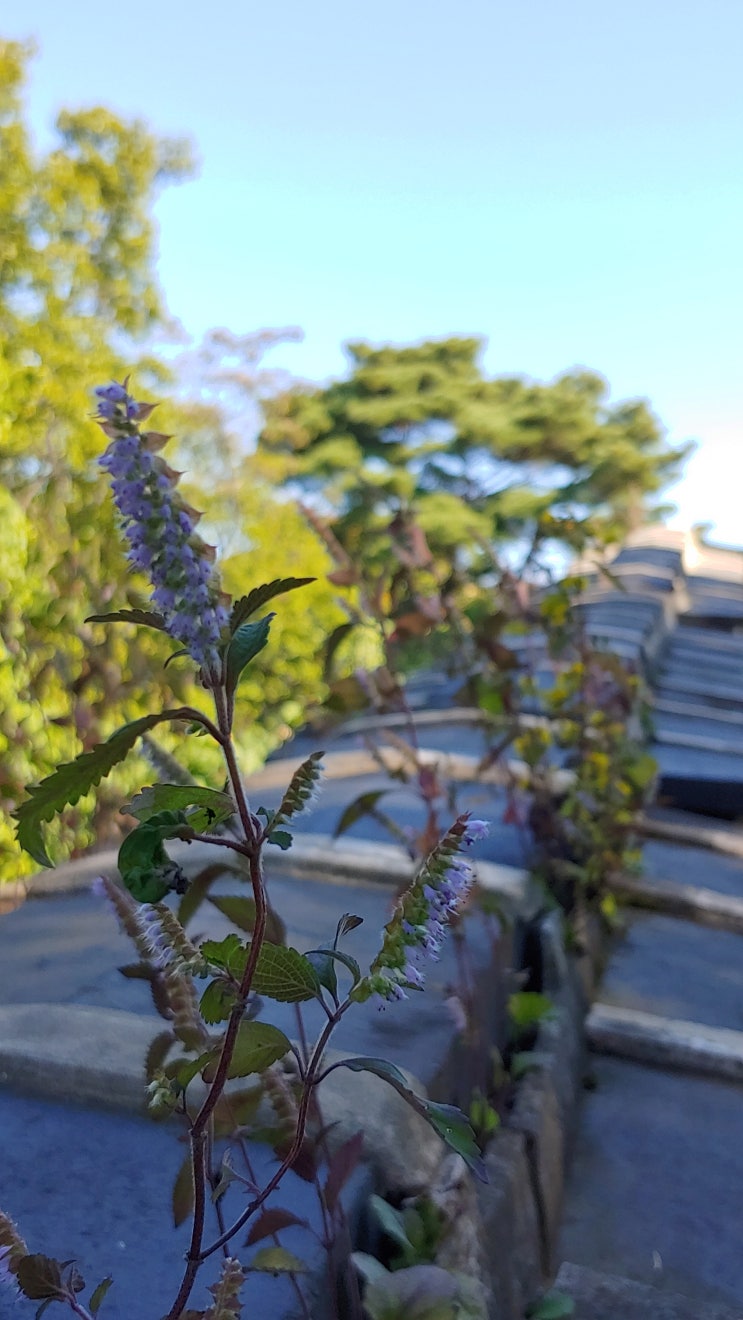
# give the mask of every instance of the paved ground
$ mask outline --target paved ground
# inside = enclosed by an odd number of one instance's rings
[[[173,1229],[170,1191],[185,1154],[170,1125],[157,1124],[148,1119],[112,1114],[15,1096],[0,1089],[0,1126],[3,1148],[0,1200],[24,1232],[30,1251],[42,1251],[61,1260],[76,1259],[89,1287],[94,1287],[106,1274],[115,1280],[101,1311],[102,1320],[151,1320],[167,1311],[180,1282],[182,1258],[188,1243],[188,1228]],[[287,1282],[255,1274],[244,1294],[258,1315],[289,1301],[292,1295]],[[313,1213],[314,1189],[298,1178],[290,1176],[275,1204],[290,1204],[298,1217]],[[307,1262],[319,1264],[319,1250],[306,1231],[294,1229],[285,1244]],[[0,1286],[0,1320],[18,1320],[34,1311],[30,1303],[15,1303]],[[194,1304],[208,1305],[207,1285],[214,1280],[214,1271],[207,1267],[194,1295]]]
[[[703,1301],[715,1300],[743,1308],[743,1254],[739,1188],[743,1185],[743,1088],[718,1080],[665,1071],[616,1058],[594,1057],[591,1064],[592,1089],[586,1093],[567,1193],[560,1256],[566,1260]],[[690,1021],[743,1030],[743,938],[724,931],[710,930],[682,921],[646,913],[633,915],[626,940],[617,942],[599,993],[600,1000]],[[647,873],[732,894],[743,894],[743,863],[707,851],[651,841],[646,846]]]
[[[154,1320],[171,1300],[179,1275],[183,1230],[173,1240],[169,1189],[185,1154],[172,1125],[157,1125],[147,1118],[95,1111],[0,1090],[0,1121],[4,1152],[0,1178],[0,1205],[14,1216],[32,1248],[66,1259],[75,1256],[91,1286],[108,1272],[116,1281],[101,1314],[108,1320]],[[0,920],[0,1006],[48,1004],[137,1013],[157,1026],[147,986],[121,977],[117,966],[132,960],[132,949],[106,905],[87,890],[31,899]],[[431,1085],[458,1032],[444,1003],[457,972],[451,941],[440,963],[430,965],[429,992],[382,1013],[370,1004],[347,1016],[332,1043],[347,1052],[391,1058]],[[329,942],[341,911],[351,910],[364,917],[364,925],[347,938],[346,947],[366,966],[379,948],[380,936],[395,897],[393,885],[369,881],[347,886],[283,874],[269,876],[272,901],[288,923],[288,940],[303,950]],[[501,824],[506,802],[502,791],[466,787],[458,797],[457,810],[469,809],[494,821],[492,836],[475,850],[480,856],[519,866],[524,860],[523,838],[514,827]],[[384,777],[367,775],[355,780],[328,780],[320,805],[301,824],[317,834],[332,831],[344,806],[359,792],[389,785]],[[275,1315],[293,1298],[286,1282],[267,1277],[250,1283],[250,1298],[258,1311]],[[480,921],[473,923],[470,951],[475,976],[492,967],[491,934]],[[295,1178],[282,1197],[297,1214],[312,1213],[309,1185]],[[421,818],[413,793],[395,793],[395,819],[412,826]],[[217,911],[206,904],[194,924],[199,931],[217,936],[229,927]],[[390,843],[380,825],[366,819],[353,827],[352,836]],[[272,1019],[295,1037],[296,1023],[293,1006],[276,1004]],[[460,731],[451,748],[476,754],[482,744],[475,730]],[[0,1320],[22,1314],[0,1291]],[[501,986],[488,1011],[502,1014],[506,982]],[[285,1243],[306,1259],[310,1250],[305,1232],[301,1241]],[[266,791],[259,799],[269,807],[278,801],[279,791]],[[304,1014],[311,1035],[318,1026],[311,1009]],[[471,1090],[471,1082],[461,1075],[462,1088]],[[220,893],[236,887],[221,881]],[[321,1269],[316,1248],[311,1260]]]
[[[597,1089],[587,1093],[566,1205],[562,1253],[566,1260],[700,1299],[716,1298],[743,1310],[743,1271],[739,1203],[743,1174],[743,1097],[740,1087],[598,1057],[592,1066]],[[92,1283],[109,1270],[121,1279],[101,1320],[150,1320],[177,1270],[161,1243],[170,1237],[168,1195],[152,1171],[162,1158],[171,1175],[183,1155],[169,1130],[133,1117],[125,1119],[17,1096],[5,1090],[0,1093],[0,1123],[6,1149],[0,1176],[0,1201],[17,1216],[33,1247],[78,1257]],[[85,893],[30,901],[0,921],[0,1004],[55,1002],[152,1013],[143,985],[124,982],[114,968],[131,955],[107,910]],[[604,1000],[661,1014],[743,1031],[743,937],[643,912],[632,917],[626,941],[617,943],[602,990]],[[423,1076],[432,1068],[421,1029],[426,1013],[430,1031],[447,1031],[442,1003],[452,963],[444,961],[434,975],[438,994],[403,1006],[397,1015],[366,1015],[339,1045],[392,1056]],[[645,850],[646,874],[743,897],[743,863],[703,849],[649,841]],[[342,895],[336,886],[282,876],[271,885],[299,948],[322,942],[332,931]],[[524,863],[523,836],[512,826],[502,825],[506,797],[497,790],[468,788],[459,795],[460,804],[495,822],[482,856],[517,866]],[[320,833],[333,829],[341,808],[358,792],[387,785],[383,777],[365,776],[355,781],[332,781],[307,825]],[[355,889],[353,907],[366,917],[358,947],[368,953],[389,909],[390,892],[364,883]],[[426,732],[425,743],[475,755],[482,745],[478,732],[442,728]],[[405,824],[414,824],[418,805],[405,789],[395,796]],[[387,842],[381,827],[366,819],[353,827],[352,836]],[[217,933],[222,924],[212,910],[199,924]],[[0,1298],[0,1320],[20,1313]],[[278,795],[266,792],[261,799],[270,807]]]

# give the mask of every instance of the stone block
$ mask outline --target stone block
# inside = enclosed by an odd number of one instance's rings
[[[617,1276],[603,1274],[584,1267],[565,1262],[561,1267],[555,1283],[555,1288],[568,1294],[574,1302],[573,1320],[740,1320],[741,1307],[733,1309],[717,1302],[689,1298]]]
[[[141,1111],[145,1105],[144,1056],[158,1027],[151,1019],[125,1011],[40,1003],[27,1005],[10,1005],[0,1009],[0,1084],[7,1084],[18,1090],[83,1104]]]
[[[566,1152],[570,1149],[576,1126],[586,1064],[586,1054],[584,1030],[584,1011],[582,995],[568,984],[556,1000],[555,1016],[544,1021],[540,1026],[536,1048],[540,1058],[542,1070],[549,1075],[557,1101],[559,1117],[563,1132]]]
[[[505,1129],[498,1134],[486,1155],[487,1183],[475,1187],[480,1217],[482,1276],[490,1294],[492,1320],[522,1320],[526,1306],[538,1290],[542,1280],[542,1254],[540,1225],[524,1138],[520,1133]]]
[[[384,1081],[371,1073],[359,1073],[338,1067],[321,1084],[317,1093],[323,1121],[328,1128],[328,1142],[332,1151],[359,1131],[364,1131],[364,1159],[371,1168],[376,1188],[382,1194],[394,1197],[417,1194],[430,1186],[442,1157],[442,1142],[430,1126]],[[409,1077],[411,1088],[425,1097],[425,1090],[415,1078]]]
[[[564,1185],[566,1139],[562,1121],[561,1109],[553,1079],[548,1069],[527,1073],[518,1089],[515,1106],[509,1118],[509,1128],[523,1136],[525,1153],[529,1167],[541,1229],[543,1269],[547,1275],[551,1268],[560,1225]]]

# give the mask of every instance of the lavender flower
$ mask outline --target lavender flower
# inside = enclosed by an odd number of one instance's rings
[[[7,1287],[15,1297],[21,1296],[17,1283],[14,1270],[12,1268],[12,1262],[13,1252],[10,1246],[0,1247],[0,1287]]]
[[[366,978],[356,988],[352,997],[363,1000],[376,993],[383,1001],[405,999],[407,989],[422,989],[425,982],[421,964],[427,956],[437,961],[449,922],[461,909],[474,880],[472,867],[461,854],[461,849],[483,838],[488,832],[487,822],[471,819],[465,814],[457,820],[423,864],[410,887],[397,904],[391,920],[386,926],[382,947]]]
[[[189,940],[173,913],[163,904],[152,905],[144,903],[138,906],[135,912],[147,958],[158,971],[180,974],[193,974],[206,969],[205,960],[198,950]]]
[[[128,558],[133,567],[148,573],[153,585],[152,600],[162,615],[166,631],[186,649],[201,668],[215,676],[219,673],[219,642],[228,619],[215,582],[209,548],[194,534],[199,515],[179,498],[173,489],[178,476],[153,452],[166,437],[139,431],[139,424],[147,418],[155,406],[134,401],[124,384],[113,383],[95,390],[98,402],[97,418],[111,442],[99,462],[110,477],[114,496],[130,546]]]

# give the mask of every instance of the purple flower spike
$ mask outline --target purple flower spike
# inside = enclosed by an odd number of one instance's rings
[[[12,1248],[9,1246],[5,1247],[0,1247],[0,1287],[4,1287],[8,1289],[14,1297],[19,1298],[20,1292],[12,1265]]]
[[[179,501],[174,489],[177,477],[153,451],[149,439],[162,441],[163,437],[141,435],[137,424],[148,417],[154,405],[136,402],[129,394],[125,384],[113,383],[95,390],[98,406],[97,418],[111,442],[99,462],[110,477],[114,497],[130,547],[128,559],[134,567],[148,572],[153,585],[153,601],[161,612],[167,632],[187,650],[203,671],[216,675],[219,670],[219,646],[221,634],[229,619],[225,607],[221,604],[206,546],[195,534],[198,515]]]
[[[371,967],[368,978],[357,988],[356,997],[360,999],[375,993],[383,1002],[406,998],[405,989],[423,989],[424,977],[419,965],[424,958],[438,959],[449,923],[461,911],[474,881],[472,866],[462,854],[462,849],[486,836],[489,827],[485,821],[470,819],[466,814],[460,816],[420,868],[410,887],[399,901],[391,920],[386,927],[381,951]]]
[[[489,823],[482,820],[471,818],[467,821],[464,836],[465,842],[469,844],[483,839],[489,835]]]

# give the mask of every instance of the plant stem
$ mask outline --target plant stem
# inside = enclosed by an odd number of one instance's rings
[[[256,912],[253,936],[245,969],[241,980],[235,1005],[228,1020],[218,1065],[207,1095],[191,1127],[190,1135],[194,1190],[194,1208],[191,1238],[182,1281],[175,1301],[165,1320],[177,1320],[183,1313],[205,1254],[202,1250],[206,1204],[206,1172],[205,1149],[208,1125],[225,1086],[240,1026],[265,934],[267,915],[267,905],[258,838],[242,785],[229,729],[227,707],[223,691],[215,689],[214,696],[219,722],[218,739],[223,750],[232,788],[245,836],[242,846],[237,849],[248,856]],[[232,1232],[222,1233],[216,1249],[231,1239]]]
[[[239,840],[231,839],[225,836],[204,834],[197,832],[192,832],[184,842],[202,842],[215,846],[228,848],[239,853],[244,856],[249,856],[251,851],[251,846]]]
[[[346,1000],[325,1025],[314,1048],[307,1070],[304,1088],[300,1102],[295,1136],[290,1150],[269,1181],[228,1230],[201,1252],[200,1261],[205,1260],[238,1233],[279,1184],[298,1156],[304,1140],[313,1087],[317,1084],[317,1073],[326,1047],[333,1029],[350,1005],[351,1000]],[[172,1317],[168,1315],[167,1320],[177,1320],[178,1312]]]
[[[81,1319],[79,1320],[93,1320],[91,1314],[77,1299],[70,1296],[68,1301],[71,1311]]]

